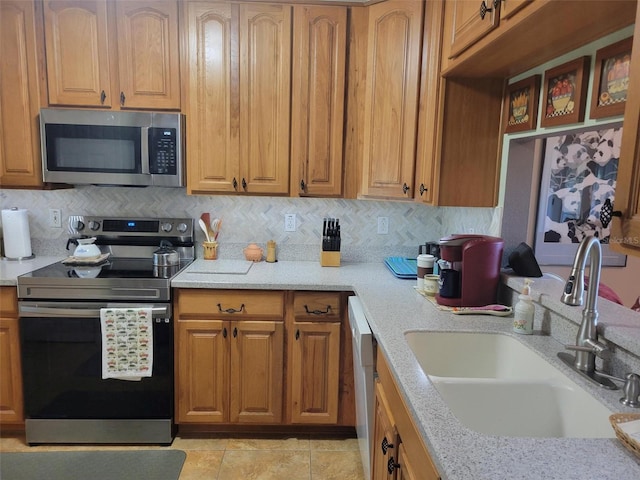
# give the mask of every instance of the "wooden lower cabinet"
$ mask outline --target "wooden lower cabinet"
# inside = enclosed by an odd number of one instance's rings
[[[15,287],[0,287],[0,424],[11,423],[22,423],[24,420],[21,369],[19,329],[17,306],[17,293]]]
[[[351,344],[344,306],[344,293],[248,290],[176,289],[174,296],[176,327],[176,420],[178,424],[304,425],[355,426],[353,389],[352,351],[344,347]]]
[[[289,355],[288,372],[288,386],[291,423],[334,424],[338,421],[339,401],[340,359],[340,335],[341,331],[340,312],[340,294],[321,292],[294,292],[294,320],[288,336]]]
[[[283,292],[264,293],[197,290],[180,290],[177,295],[176,307],[177,329],[176,341],[177,359],[177,423],[235,423],[248,424],[257,423],[272,424],[282,422],[284,328],[283,317]]]
[[[383,355],[378,351],[376,364],[378,373],[375,388],[374,439],[372,457],[372,474],[373,480],[412,480],[420,478],[420,480],[438,480],[440,477],[404,402]]]

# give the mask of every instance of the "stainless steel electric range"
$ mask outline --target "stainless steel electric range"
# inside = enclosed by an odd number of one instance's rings
[[[26,439],[28,444],[52,443],[170,444],[175,434],[174,420],[173,329],[171,302],[171,279],[194,260],[194,226],[192,218],[112,218],[75,216],[71,218],[69,247],[76,237],[94,237],[101,254],[93,265],[83,258],[74,263],[59,262],[17,277],[25,410]],[[146,375],[139,377],[105,377],[105,362],[130,359],[131,368],[139,368],[139,345],[144,345],[144,362],[149,362]],[[139,328],[135,322],[105,324],[105,314],[114,313],[143,312],[142,319],[147,321],[139,329],[150,327],[151,332],[146,340],[133,335],[127,328]],[[178,260],[169,265],[158,263],[156,252],[178,252]],[[113,335],[105,338],[105,325],[114,327]],[[104,350],[112,340],[113,349]]]

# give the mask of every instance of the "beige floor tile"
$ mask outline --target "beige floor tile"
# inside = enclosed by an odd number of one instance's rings
[[[173,442],[171,448],[183,450],[199,450],[220,451],[224,451],[227,447],[229,440],[230,439],[217,436],[215,437],[210,437],[206,436],[200,437],[185,436],[187,437],[177,436]]]
[[[325,451],[311,450],[311,480],[364,480],[364,476],[359,451]]]
[[[233,438],[228,441],[227,450],[288,450],[292,451],[299,450],[308,451],[310,447],[309,438],[289,437],[283,437],[281,438]]]
[[[333,451],[359,451],[358,439],[354,438],[312,438],[310,441],[310,450]]]
[[[310,480],[310,457],[308,451],[254,450],[246,450],[244,451],[226,451],[224,456],[217,480]]]
[[[211,451],[191,450],[186,452],[187,456],[178,480],[214,480],[218,478],[218,474],[224,453],[223,451]]]

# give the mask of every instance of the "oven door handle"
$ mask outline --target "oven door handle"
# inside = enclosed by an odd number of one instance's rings
[[[19,314],[33,314],[29,316],[68,317],[72,317],[95,318],[100,317],[100,308],[78,308],[56,307],[47,307],[37,306],[19,305]],[[154,307],[151,309],[154,317],[160,317],[168,315],[168,307]]]

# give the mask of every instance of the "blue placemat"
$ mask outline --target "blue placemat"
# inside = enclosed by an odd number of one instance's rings
[[[399,278],[408,279],[417,279],[417,261],[415,258],[399,257],[386,257],[384,260],[385,265],[389,268],[393,275]]]

